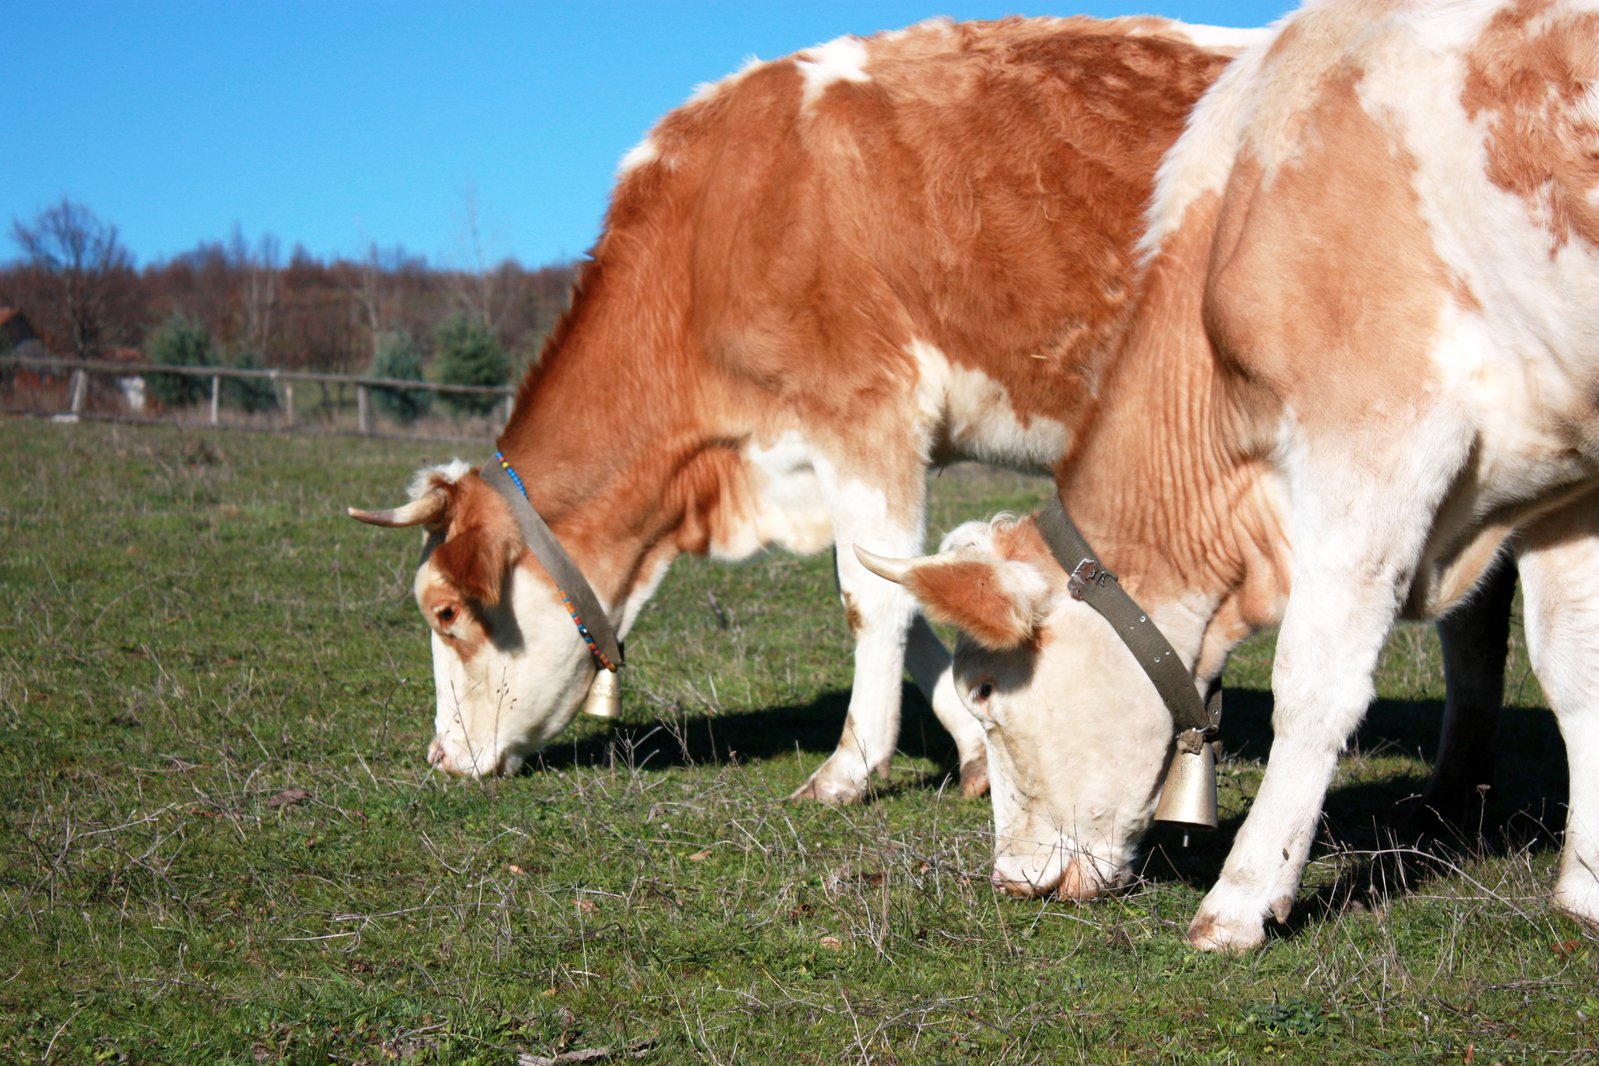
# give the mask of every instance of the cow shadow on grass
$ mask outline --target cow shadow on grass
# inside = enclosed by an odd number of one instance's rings
[[[1285,932],[1345,910],[1372,909],[1452,872],[1462,856],[1541,852],[1558,848],[1568,784],[1565,750],[1552,714],[1545,708],[1506,707],[1499,726],[1494,787],[1463,826],[1443,826],[1416,810],[1415,801],[1426,783],[1426,775],[1405,773],[1345,784],[1334,783],[1327,796],[1313,858],[1338,862],[1336,878],[1296,904]],[[1206,891],[1216,880],[1245,813],[1244,797],[1229,771],[1241,762],[1265,762],[1272,742],[1270,692],[1229,689],[1223,726],[1224,761],[1221,770],[1221,826],[1213,833],[1184,835],[1174,827],[1158,826],[1149,837],[1144,877],[1157,881],[1177,880]],[[1443,713],[1442,700],[1377,700],[1342,758],[1346,761],[1400,755],[1434,761]]]
[[[1499,728],[1495,786],[1467,826],[1444,829],[1426,819],[1409,817],[1426,775],[1406,772],[1333,786],[1328,793],[1313,858],[1337,862],[1337,877],[1295,905],[1285,932],[1345,910],[1378,907],[1450,873],[1463,855],[1541,852],[1558,847],[1567,790],[1565,751],[1551,712],[1542,708],[1506,707]],[[800,757],[810,771],[834,750],[848,709],[849,690],[834,690],[808,703],[721,714],[693,713],[668,705],[654,722],[620,724],[608,733],[593,728],[529,761],[532,770],[623,764],[647,771]],[[1221,824],[1216,832],[1189,835],[1186,847],[1180,830],[1158,825],[1148,837],[1143,877],[1156,882],[1180,881],[1204,892],[1216,881],[1247,807],[1238,780],[1240,763],[1265,763],[1271,744],[1271,694],[1262,690],[1228,689],[1223,729]],[[1421,758],[1429,767],[1435,757],[1443,712],[1442,701],[1382,699],[1374,704],[1344,755],[1345,761],[1396,755]],[[925,773],[899,774],[878,790],[878,796],[946,787],[956,780],[956,750],[918,691],[906,685],[899,754],[931,761],[937,769]]]
[[[648,770],[801,757],[811,771],[837,746],[849,705],[850,693],[848,689],[826,692],[812,702],[722,714],[693,713],[668,705],[655,721],[619,723],[608,732],[593,727],[571,740],[548,747],[528,764],[532,770],[622,764]],[[903,694],[898,756],[932,761],[938,769],[928,773],[899,773],[876,790],[879,796],[910,790],[938,788],[958,774],[958,756],[955,746],[919,692],[907,684]]]

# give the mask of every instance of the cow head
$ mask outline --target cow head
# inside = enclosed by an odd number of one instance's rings
[[[994,884],[1010,894],[1030,896],[1055,892],[1069,898],[1089,898],[1128,880],[1134,847],[1151,822],[1173,733],[1171,715],[1135,660],[1102,616],[1069,595],[1066,575],[1050,555],[1032,520],[999,519],[989,523],[968,523],[948,535],[938,556],[912,561],[885,560],[857,550],[867,568],[904,586],[922,603],[928,616],[961,628],[953,662],[957,691],[987,732],[989,772],[995,823]]]
[[[476,776],[516,771],[528,754],[542,747],[572,720],[595,672],[594,664],[547,574],[529,555],[515,519],[505,501],[464,462],[422,470],[411,483],[409,504],[387,512],[349,510],[352,518],[388,527],[422,526],[426,538],[414,585],[418,605],[430,630],[436,690],[435,736],[428,750],[429,763],[449,773]]]

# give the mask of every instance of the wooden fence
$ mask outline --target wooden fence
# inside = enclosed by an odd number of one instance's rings
[[[221,425],[223,379],[249,379],[270,381],[278,400],[281,424],[290,429],[296,426],[295,383],[331,384],[355,387],[358,431],[364,435],[373,432],[371,394],[376,389],[431,392],[438,394],[467,394],[503,397],[503,417],[508,422],[514,400],[514,389],[508,386],[478,386],[439,384],[432,382],[273,369],[245,369],[209,366],[202,367],[131,363],[10,355],[0,357],[0,368],[32,369],[71,377],[64,409],[54,413],[74,417],[83,415],[90,375],[104,375],[117,379],[146,378],[152,375],[179,375],[210,379],[209,425]]]

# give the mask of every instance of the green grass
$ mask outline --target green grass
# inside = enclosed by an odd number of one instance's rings
[[[847,701],[849,648],[825,558],[767,557],[740,567],[681,561],[630,638],[626,722],[610,745],[597,726],[577,725],[530,774],[473,784],[426,772],[432,697],[427,645],[409,593],[417,538],[348,521],[344,505],[391,506],[415,465],[450,458],[448,445],[0,420],[0,1001],[0,1062],[518,1062],[609,1048],[614,1062],[826,1063],[1219,1062],[1583,1062],[1599,1051],[1599,943],[1547,907],[1564,792],[1563,749],[1518,647],[1488,842],[1446,860],[1409,863],[1407,885],[1385,893],[1361,889],[1394,873],[1382,850],[1395,803],[1420,787],[1441,710],[1436,647],[1429,629],[1404,630],[1387,649],[1376,706],[1329,795],[1327,827],[1289,930],[1248,959],[1201,957],[1180,940],[1257,784],[1269,734],[1269,637],[1246,644],[1230,669],[1222,831],[1188,849],[1157,833],[1141,883],[1098,904],[1000,899],[988,888],[989,808],[947,784],[951,747],[910,690],[902,758],[876,802],[840,811],[781,803],[833,746]],[[963,468],[935,481],[934,526],[1033,504],[1040,481]]]

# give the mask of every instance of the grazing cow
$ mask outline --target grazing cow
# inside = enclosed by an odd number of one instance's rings
[[[535,506],[624,635],[679,552],[739,560],[769,545],[810,553],[837,539],[903,555],[921,550],[927,468],[962,456],[1047,472],[1069,443],[1092,386],[1088,376],[1131,300],[1137,236],[1158,163],[1201,93],[1256,31],[1213,30],[1148,18],[1102,21],[1076,18],[957,24],[939,20],[865,40],[847,37],[779,61],[754,64],[674,110],[624,159],[603,236],[583,270],[571,306],[523,383],[499,445]],[[438,706],[430,759],[443,770],[474,775],[512,770],[570,722],[596,670],[543,568],[531,558],[507,501],[464,463],[421,472],[401,509],[351,513],[369,523],[425,526],[427,548],[414,588],[431,631]],[[834,802],[857,799],[888,766],[897,740],[901,681],[906,665],[957,743],[967,793],[986,789],[982,732],[951,688],[946,653],[902,591],[870,577],[847,551],[838,555],[839,588],[856,646],[854,687],[839,748],[796,794]]]
[[[1523,584],[1529,654],[1565,737],[1571,771],[1568,824],[1554,903],[1585,922],[1599,923],[1599,172],[1599,5],[1593,0],[1324,0],[1281,22],[1275,39],[1240,56],[1201,103],[1162,169],[1146,235],[1147,271],[1124,343],[1095,373],[1098,403],[1055,473],[1060,493],[1087,542],[1169,640],[1202,693],[1219,677],[1230,649],[1258,627],[1280,624],[1273,678],[1275,735],[1263,781],[1221,873],[1187,932],[1201,949],[1248,949],[1263,943],[1265,917],[1287,918],[1340,750],[1372,699],[1376,657],[1395,618],[1436,616],[1463,602],[1501,555],[1515,558]],[[1048,511],[1034,518],[962,526],[934,559],[873,564],[917,595],[929,612],[963,627],[954,669],[965,700],[987,730],[996,832],[995,883],[1011,891],[1088,897],[1125,878],[1131,851],[1149,824],[1173,740],[1173,717],[1111,626],[1079,599],[1044,540]]]

